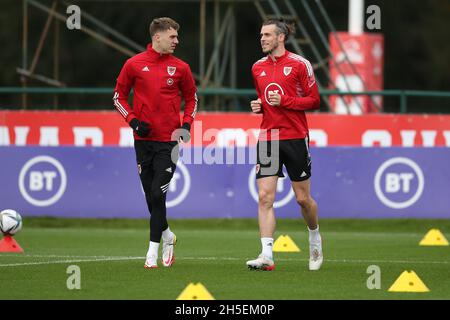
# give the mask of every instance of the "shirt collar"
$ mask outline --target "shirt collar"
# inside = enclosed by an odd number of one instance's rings
[[[285,50],[285,53],[283,55],[279,56],[274,56],[275,60],[271,60],[273,59],[269,56],[268,57],[268,61],[273,62],[279,62],[286,58],[290,52],[287,50]]]
[[[171,54],[162,54],[156,51],[152,48],[152,44],[150,42],[147,46],[147,53],[151,58],[156,60],[159,59],[165,58],[169,56]]]

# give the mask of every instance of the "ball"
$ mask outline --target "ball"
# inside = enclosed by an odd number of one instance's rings
[[[7,209],[0,212],[0,231],[5,235],[13,235],[17,233],[21,230],[22,226],[22,218],[19,213],[14,210],[10,209]]]

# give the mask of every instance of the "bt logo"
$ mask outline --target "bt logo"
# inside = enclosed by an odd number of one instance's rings
[[[274,83],[274,82],[267,85],[264,91],[264,95],[266,102],[270,105],[274,105],[270,102],[269,101],[269,94],[273,93],[277,93],[283,95],[284,95],[284,91],[281,86],[277,83]]]
[[[399,173],[401,174],[393,173],[387,173],[385,179],[386,180],[385,189],[386,193],[395,193],[400,191],[404,193],[409,193],[410,191],[411,181],[414,177],[414,173]]]
[[[294,197],[294,193],[290,185],[289,179],[283,178],[279,178],[277,182],[276,193],[276,197],[281,199],[274,202],[273,207],[276,208],[282,207],[289,203]],[[250,193],[255,201],[258,202],[258,193],[256,185],[256,172],[254,166],[250,172],[248,182]],[[287,172],[283,166],[283,172],[286,178],[287,176]]]
[[[57,202],[64,194],[67,184],[67,177],[63,165],[57,160],[49,156],[38,156],[27,161],[20,171],[18,185],[19,183],[19,190],[26,201],[33,205],[41,207],[49,206]]]
[[[379,168],[376,173],[374,181],[374,186],[376,194],[380,201],[387,206],[394,209],[403,209],[411,206],[419,199],[423,192],[424,188],[424,176],[422,171],[416,163],[410,159],[401,157],[397,157],[385,161]]]

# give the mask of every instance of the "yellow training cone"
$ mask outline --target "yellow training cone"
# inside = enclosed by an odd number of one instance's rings
[[[419,245],[422,246],[447,246],[450,244],[449,243],[445,237],[441,232],[440,230],[436,229],[431,229],[424,237],[420,242]]]
[[[208,290],[200,283],[195,284],[193,283],[189,283],[189,284],[181,293],[178,297],[177,300],[215,300]]]
[[[388,291],[391,292],[428,292],[430,291],[414,271],[404,271],[391,286]]]
[[[278,237],[273,246],[273,251],[276,252],[299,252],[301,251],[297,245],[294,242],[288,235],[282,235]]]

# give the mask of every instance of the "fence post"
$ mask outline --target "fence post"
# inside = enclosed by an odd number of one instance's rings
[[[404,90],[402,90],[400,96],[400,112],[403,114],[407,113],[407,96]]]

